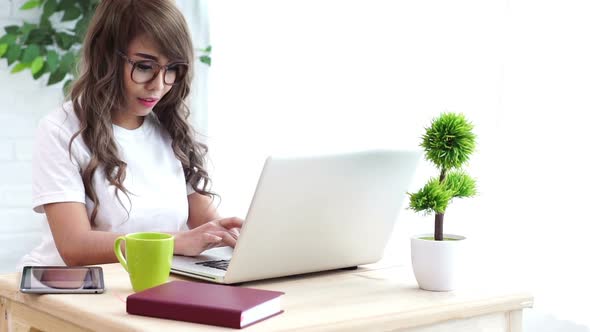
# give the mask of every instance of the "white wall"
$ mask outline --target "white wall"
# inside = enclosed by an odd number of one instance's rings
[[[45,86],[46,77],[40,81],[35,81],[28,70],[14,75],[9,73],[5,59],[1,59],[0,64],[0,99],[2,103],[0,110],[0,244],[0,273],[13,271],[19,258],[33,247],[40,240],[41,218],[31,210],[31,160],[34,132],[38,120],[48,112],[58,107],[62,96],[60,87],[50,88]],[[12,24],[19,24],[24,19],[34,19],[39,12],[33,11],[24,13],[17,9],[26,1],[22,0],[0,1],[0,26]]]
[[[531,0],[487,1],[454,0],[448,1],[310,0],[288,1],[256,0],[209,3],[214,64],[210,70],[209,139],[213,163],[213,188],[223,196],[220,208],[223,214],[245,216],[264,156],[274,152],[307,152],[345,150],[380,147],[403,148],[417,146],[424,127],[442,111],[462,112],[473,121],[478,135],[478,149],[467,169],[478,179],[478,197],[453,203],[446,213],[446,231],[467,235],[474,244],[472,268],[479,272],[481,286],[503,280],[523,284],[537,296],[533,317],[552,316],[590,326],[585,299],[590,296],[588,263],[590,220],[584,210],[589,198],[586,153],[590,139],[585,135],[590,107],[590,20],[590,5],[584,1]],[[409,263],[409,235],[432,231],[432,219],[403,210],[389,248],[398,262]],[[426,162],[418,170],[412,189],[417,190],[434,171]],[[562,323],[534,325],[528,320],[529,331],[568,330]]]

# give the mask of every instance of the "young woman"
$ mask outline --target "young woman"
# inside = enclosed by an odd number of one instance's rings
[[[193,130],[186,120],[189,112],[185,100],[189,93],[194,55],[187,24],[180,12],[171,0],[102,0],[90,24],[83,47],[80,77],[73,85],[69,102],[43,119],[39,125],[33,164],[33,195],[34,211],[45,214],[47,220],[42,243],[20,261],[20,265],[86,265],[116,262],[113,246],[115,238],[122,234],[144,231],[168,232],[175,235],[175,254],[196,255],[209,248],[235,244],[243,220],[236,218],[220,218],[212,204],[214,196],[208,189],[210,182],[205,166],[207,147],[195,141]]]

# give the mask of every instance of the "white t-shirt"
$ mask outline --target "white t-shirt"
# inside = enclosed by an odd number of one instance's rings
[[[181,162],[174,156],[170,137],[154,115],[150,113],[139,128],[132,130],[113,125],[113,131],[120,159],[127,163],[126,177],[122,185],[129,190],[129,197],[119,191],[120,203],[115,194],[115,187],[109,184],[101,166],[96,171],[93,178],[94,187],[100,202],[100,206],[92,229],[96,230],[123,233],[150,231],[172,232],[187,229],[188,209],[187,195],[195,192],[186,184]],[[43,204],[62,202],[77,202],[84,203],[89,217],[95,204],[86,196],[81,174],[90,161],[90,152],[79,134],[72,143],[71,159],[69,153],[69,142],[72,136],[81,126],[70,102],[42,119],[37,130],[36,141],[36,149],[33,156],[33,208],[35,212],[44,213]],[[19,261],[18,271],[26,265],[65,265],[56,248],[48,223],[43,224],[42,243]]]

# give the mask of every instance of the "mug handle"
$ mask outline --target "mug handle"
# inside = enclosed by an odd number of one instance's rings
[[[117,258],[126,271],[128,271],[128,268],[126,259],[124,258],[120,247],[121,241],[125,241],[125,237],[124,236],[120,236],[116,238],[114,245],[114,251]]]

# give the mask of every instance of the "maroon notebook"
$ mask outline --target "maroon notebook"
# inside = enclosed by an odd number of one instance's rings
[[[280,296],[285,293],[280,292],[215,284],[176,280],[128,296],[126,304],[128,313],[133,314],[213,325],[235,328],[242,328],[283,312],[280,306]]]

